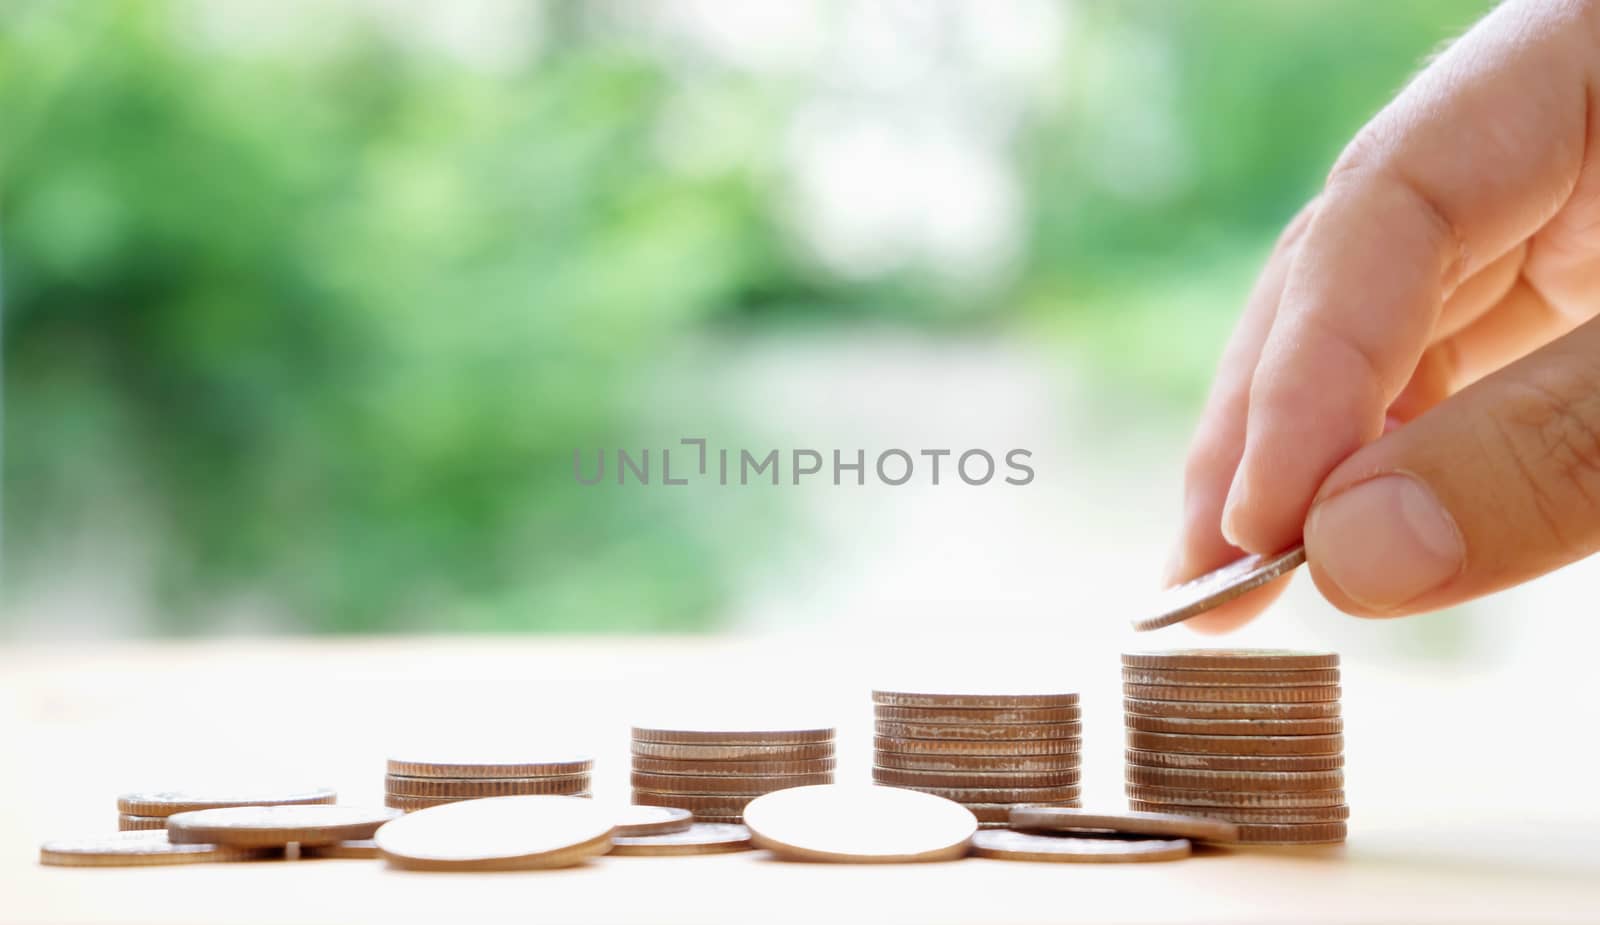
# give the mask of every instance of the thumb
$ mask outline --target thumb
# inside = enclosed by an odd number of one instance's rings
[[[1600,548],[1600,321],[1592,321],[1454,396],[1426,414],[1350,455],[1322,483],[1305,522],[1304,535],[1313,578],[1323,594],[1340,609],[1359,615],[1392,616],[1438,609],[1523,582],[1586,556]]]

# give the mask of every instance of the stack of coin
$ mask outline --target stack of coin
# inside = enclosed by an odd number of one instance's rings
[[[1005,827],[1012,806],[1022,804],[1079,806],[1081,734],[1080,710],[1077,693],[934,693],[876,690],[872,694],[875,712],[874,781],[881,785],[918,790],[959,802],[972,811],[984,827]]]
[[[385,781],[385,802],[388,807],[411,811],[470,799],[519,795],[549,795],[590,796],[590,779],[593,763],[588,757],[531,757],[526,760],[467,761],[437,758],[406,757],[388,759]]]
[[[792,787],[832,783],[835,764],[835,731],[832,727],[717,730],[635,726],[632,730],[632,773],[633,801],[637,804],[676,807],[691,811],[698,823],[741,823],[745,805],[759,795]]]
[[[248,806],[332,804],[337,796],[333,789],[311,788],[254,789],[246,787],[201,790],[144,791],[122,794],[117,800],[119,815],[118,829],[122,831],[161,830],[166,828],[168,817],[178,813],[208,809]]]
[[[1132,809],[1218,818],[1238,824],[1240,843],[1295,845],[1343,842],[1349,813],[1343,789],[1343,745],[1338,662],[1336,653],[1259,649],[1185,649],[1124,654],[1122,658],[1127,736],[1126,789]]]

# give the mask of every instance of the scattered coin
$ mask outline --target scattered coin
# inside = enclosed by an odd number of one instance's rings
[[[992,787],[1014,789],[1024,787],[1059,787],[1079,784],[1081,772],[1077,769],[1053,771],[1039,771],[1028,773],[956,771],[922,771],[875,767],[871,770],[874,781],[891,786],[916,787]]]
[[[373,859],[380,856],[375,839],[360,839],[337,842],[325,845],[307,845],[301,847],[301,858],[309,858]]]
[[[182,812],[228,807],[282,805],[332,804],[337,796],[333,790],[324,788],[269,791],[248,790],[215,792],[205,791],[173,791],[139,792],[124,794],[117,799],[118,810],[123,814],[151,817],[163,817]]]
[[[1126,839],[1110,837],[1083,838],[1035,834],[1001,829],[990,829],[975,833],[972,844],[972,854],[981,857],[1012,860],[1079,863],[1153,862],[1185,858],[1191,854],[1191,843],[1185,839]]]
[[[1129,800],[1130,807],[1136,810],[1159,812],[1169,812],[1224,819],[1238,823],[1274,823],[1289,824],[1334,822],[1348,820],[1350,812],[1348,805],[1319,806],[1290,808],[1229,807]]]
[[[1232,719],[1301,719],[1337,717],[1342,714],[1338,700],[1300,703],[1264,704],[1240,703],[1215,703],[1199,701],[1164,701],[1123,699],[1125,712],[1131,714],[1185,718]]]
[[[1052,803],[1030,803],[1026,804],[1010,802],[1001,803],[987,802],[971,802],[961,804],[971,811],[980,822],[1010,825],[1011,813],[1018,805],[1037,806],[1048,806],[1064,808],[1080,808],[1080,800],[1074,799]]]
[[[1200,790],[1159,787],[1129,783],[1126,788],[1128,798],[1143,802],[1172,804],[1205,805],[1224,807],[1290,808],[1341,805],[1345,802],[1344,790],[1284,791]]]
[[[614,836],[611,855],[647,856],[697,855],[745,851],[754,849],[748,827],[741,824],[709,824],[697,823],[682,831],[650,836]]]
[[[755,844],[786,860],[857,862],[911,862],[949,860],[964,856],[978,825],[972,813],[957,803],[917,791],[869,785],[826,785],[786,789],[758,797],[745,808],[744,817]]]
[[[1127,728],[1153,732],[1188,734],[1244,736],[1287,736],[1339,734],[1343,731],[1342,719],[1338,717],[1307,719],[1228,719],[1153,717],[1130,713],[1125,715]]]
[[[695,821],[697,825],[702,823],[709,824],[720,824],[743,825],[742,811],[740,814],[695,814]]]
[[[632,755],[653,758],[726,761],[746,759],[769,761],[800,761],[835,757],[833,742],[798,745],[694,745],[634,741],[631,745]]]
[[[1126,769],[1127,780],[1135,784],[1168,788],[1219,791],[1250,791],[1254,792],[1336,790],[1344,786],[1343,770],[1297,772],[1260,772],[1181,770],[1168,768],[1152,768],[1130,763]]]
[[[279,847],[289,844],[322,844],[371,837],[378,828],[399,814],[391,810],[337,805],[314,804],[229,807],[176,813],[168,818],[167,836],[174,843],[198,843],[236,847]]]
[[[988,773],[998,772],[1027,773],[1074,770],[1080,768],[1080,755],[1076,752],[1057,755],[970,755],[902,754],[880,750],[875,753],[874,761],[877,767],[900,770],[941,771],[954,772],[970,771]]]
[[[945,693],[875,690],[872,693],[873,704],[904,707],[1007,709],[1030,709],[1072,707],[1079,704],[1078,693]]]
[[[631,775],[631,783],[636,788],[648,791],[691,794],[726,794],[730,793],[759,794],[786,787],[833,783],[832,773],[778,776],[751,776],[745,777],[715,776],[663,775],[636,772]]]
[[[1292,687],[1337,685],[1341,679],[1339,669],[1271,670],[1232,670],[1142,669],[1125,667],[1121,670],[1123,683],[1150,686],[1189,686],[1212,687],[1236,686],[1257,687]]]
[[[993,741],[1045,740],[1074,739],[1081,735],[1081,722],[1044,724],[949,725],[879,721],[875,723],[875,733],[880,736],[923,739]]]
[[[1216,755],[1315,755],[1340,753],[1343,748],[1343,735],[1255,736],[1214,736],[1159,733],[1128,729],[1127,742],[1130,747],[1138,749]]]
[[[1159,812],[1120,812],[1110,813],[1060,807],[1018,806],[1010,810],[1010,823],[1018,829],[1070,832],[1102,832],[1207,841],[1227,842],[1237,840],[1237,827],[1230,822],[1194,815]]]
[[[692,826],[694,819],[691,811],[675,807],[631,805],[620,808],[616,813],[613,837],[636,837],[665,835],[685,831]]]
[[[390,793],[385,795],[385,806],[393,809],[397,809],[408,812],[480,798],[474,797],[413,797]],[[592,798],[592,793],[588,790],[567,794],[554,794],[586,799]]]
[[[212,844],[184,844],[171,842],[165,831],[124,831],[116,833],[85,838],[48,841],[40,847],[40,864],[52,866],[97,867],[172,865],[197,863],[252,860],[280,856],[282,852],[272,849],[230,847]]]
[[[532,795],[469,800],[418,811],[384,825],[374,836],[381,854],[389,864],[403,869],[453,871],[517,870],[571,866],[610,849],[615,809],[593,801],[553,795]]]
[[[703,816],[736,816],[743,812],[746,804],[760,794],[730,794],[702,795],[658,792],[633,789],[632,794],[634,803],[642,805],[675,807],[691,811],[696,818]]]
[[[1309,824],[1240,824],[1240,843],[1256,845],[1305,845],[1342,843],[1347,837],[1347,824],[1342,822]]]
[[[1326,702],[1339,700],[1341,689],[1334,685],[1295,687],[1263,687],[1255,688],[1233,687],[1159,686],[1123,684],[1125,697],[1141,700],[1274,703]]]
[[[590,789],[588,775],[546,778],[508,779],[476,778],[418,778],[389,775],[384,779],[387,794],[400,796],[446,798],[471,798],[497,796],[544,794],[568,795]]]
[[[634,726],[632,730],[632,739],[642,742],[713,745],[794,745],[831,743],[835,735],[834,728],[820,728],[743,730],[672,729]]]
[[[401,759],[388,759],[388,774],[405,777],[469,778],[514,778],[555,777],[587,775],[593,770],[593,759],[585,756],[561,756],[530,760],[513,759],[509,756],[474,760],[469,756],[427,756],[411,756]]]
[[[160,816],[140,816],[123,813],[119,813],[118,826],[119,831],[165,830],[166,826],[166,817]]]
[[[1332,652],[1273,649],[1233,648],[1182,648],[1166,650],[1124,653],[1121,658],[1124,667],[1163,670],[1226,670],[1231,671],[1254,670],[1308,670],[1337,668],[1340,662],[1338,654]]]
[[[1280,756],[1274,755],[1212,755],[1131,748],[1126,751],[1127,763],[1150,767],[1165,767],[1178,769],[1224,771],[1257,771],[1278,772],[1331,770],[1343,768],[1344,762],[1342,753],[1319,755]]]
[[[631,759],[634,772],[663,775],[743,777],[748,776],[764,776],[779,777],[831,773],[835,770],[836,761],[833,757],[798,761],[771,760],[721,760],[653,758],[636,755]]]
[[[1058,755],[1077,754],[1081,749],[1081,742],[1078,738],[1064,739],[1015,740],[983,741],[892,737],[879,735],[874,738],[875,749],[880,753],[961,755],[1010,756]]]
[[[1300,545],[1273,555],[1248,555],[1211,572],[1171,588],[1162,595],[1151,615],[1131,621],[1134,630],[1147,631],[1169,626],[1210,610],[1264,585],[1291,572],[1305,562],[1305,546]]]
[[[1076,800],[1080,797],[1080,787],[1076,785],[1054,787],[1004,788],[904,786],[904,788],[934,794],[963,804],[982,803],[1049,803]]]
[[[1080,721],[1081,717],[1081,706],[1045,708],[974,708],[899,707],[883,705],[874,705],[874,716],[879,721],[961,725],[988,724],[1042,724]]]

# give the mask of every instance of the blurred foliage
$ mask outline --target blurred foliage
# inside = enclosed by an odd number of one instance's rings
[[[1028,208],[1026,254],[1003,292],[972,293],[914,273],[836,280],[791,252],[772,181],[787,90],[724,74],[717,88],[770,143],[714,169],[674,170],[656,144],[676,73],[639,47],[605,40],[574,4],[552,6],[540,52],[512,68],[476,68],[356,23],[335,23],[307,50],[209,41],[178,0],[8,3],[0,12],[0,264],[4,287],[5,589],[44,573],[84,535],[122,525],[155,580],[161,632],[192,631],[215,596],[264,589],[304,629],[706,627],[726,592],[727,555],[667,492],[574,492],[569,474],[572,448],[639,445],[628,393],[666,337],[707,325],[791,316],[993,319],[1013,311],[1091,357],[1114,357],[1117,380],[1193,395],[1265,243],[1314,187],[1344,139],[1399,86],[1420,55],[1474,15],[1458,3],[1375,4],[1242,2],[1075,4],[1065,93],[1042,92],[1015,154]],[[942,301],[959,310],[932,314],[916,307]]]

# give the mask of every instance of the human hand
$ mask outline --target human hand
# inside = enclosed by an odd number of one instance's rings
[[[1526,581],[1600,549],[1600,320],[1600,203],[1600,2],[1524,2],[1501,5],[1434,62],[1360,132],[1335,164],[1323,190],[1288,227],[1271,255],[1225,352],[1187,461],[1182,532],[1167,578],[1184,581],[1250,552],[1276,552],[1304,538],[1313,579],[1330,602],[1354,615],[1391,616],[1436,609]],[[1188,622],[1201,630],[1224,631],[1249,620],[1283,590],[1286,578]]]

